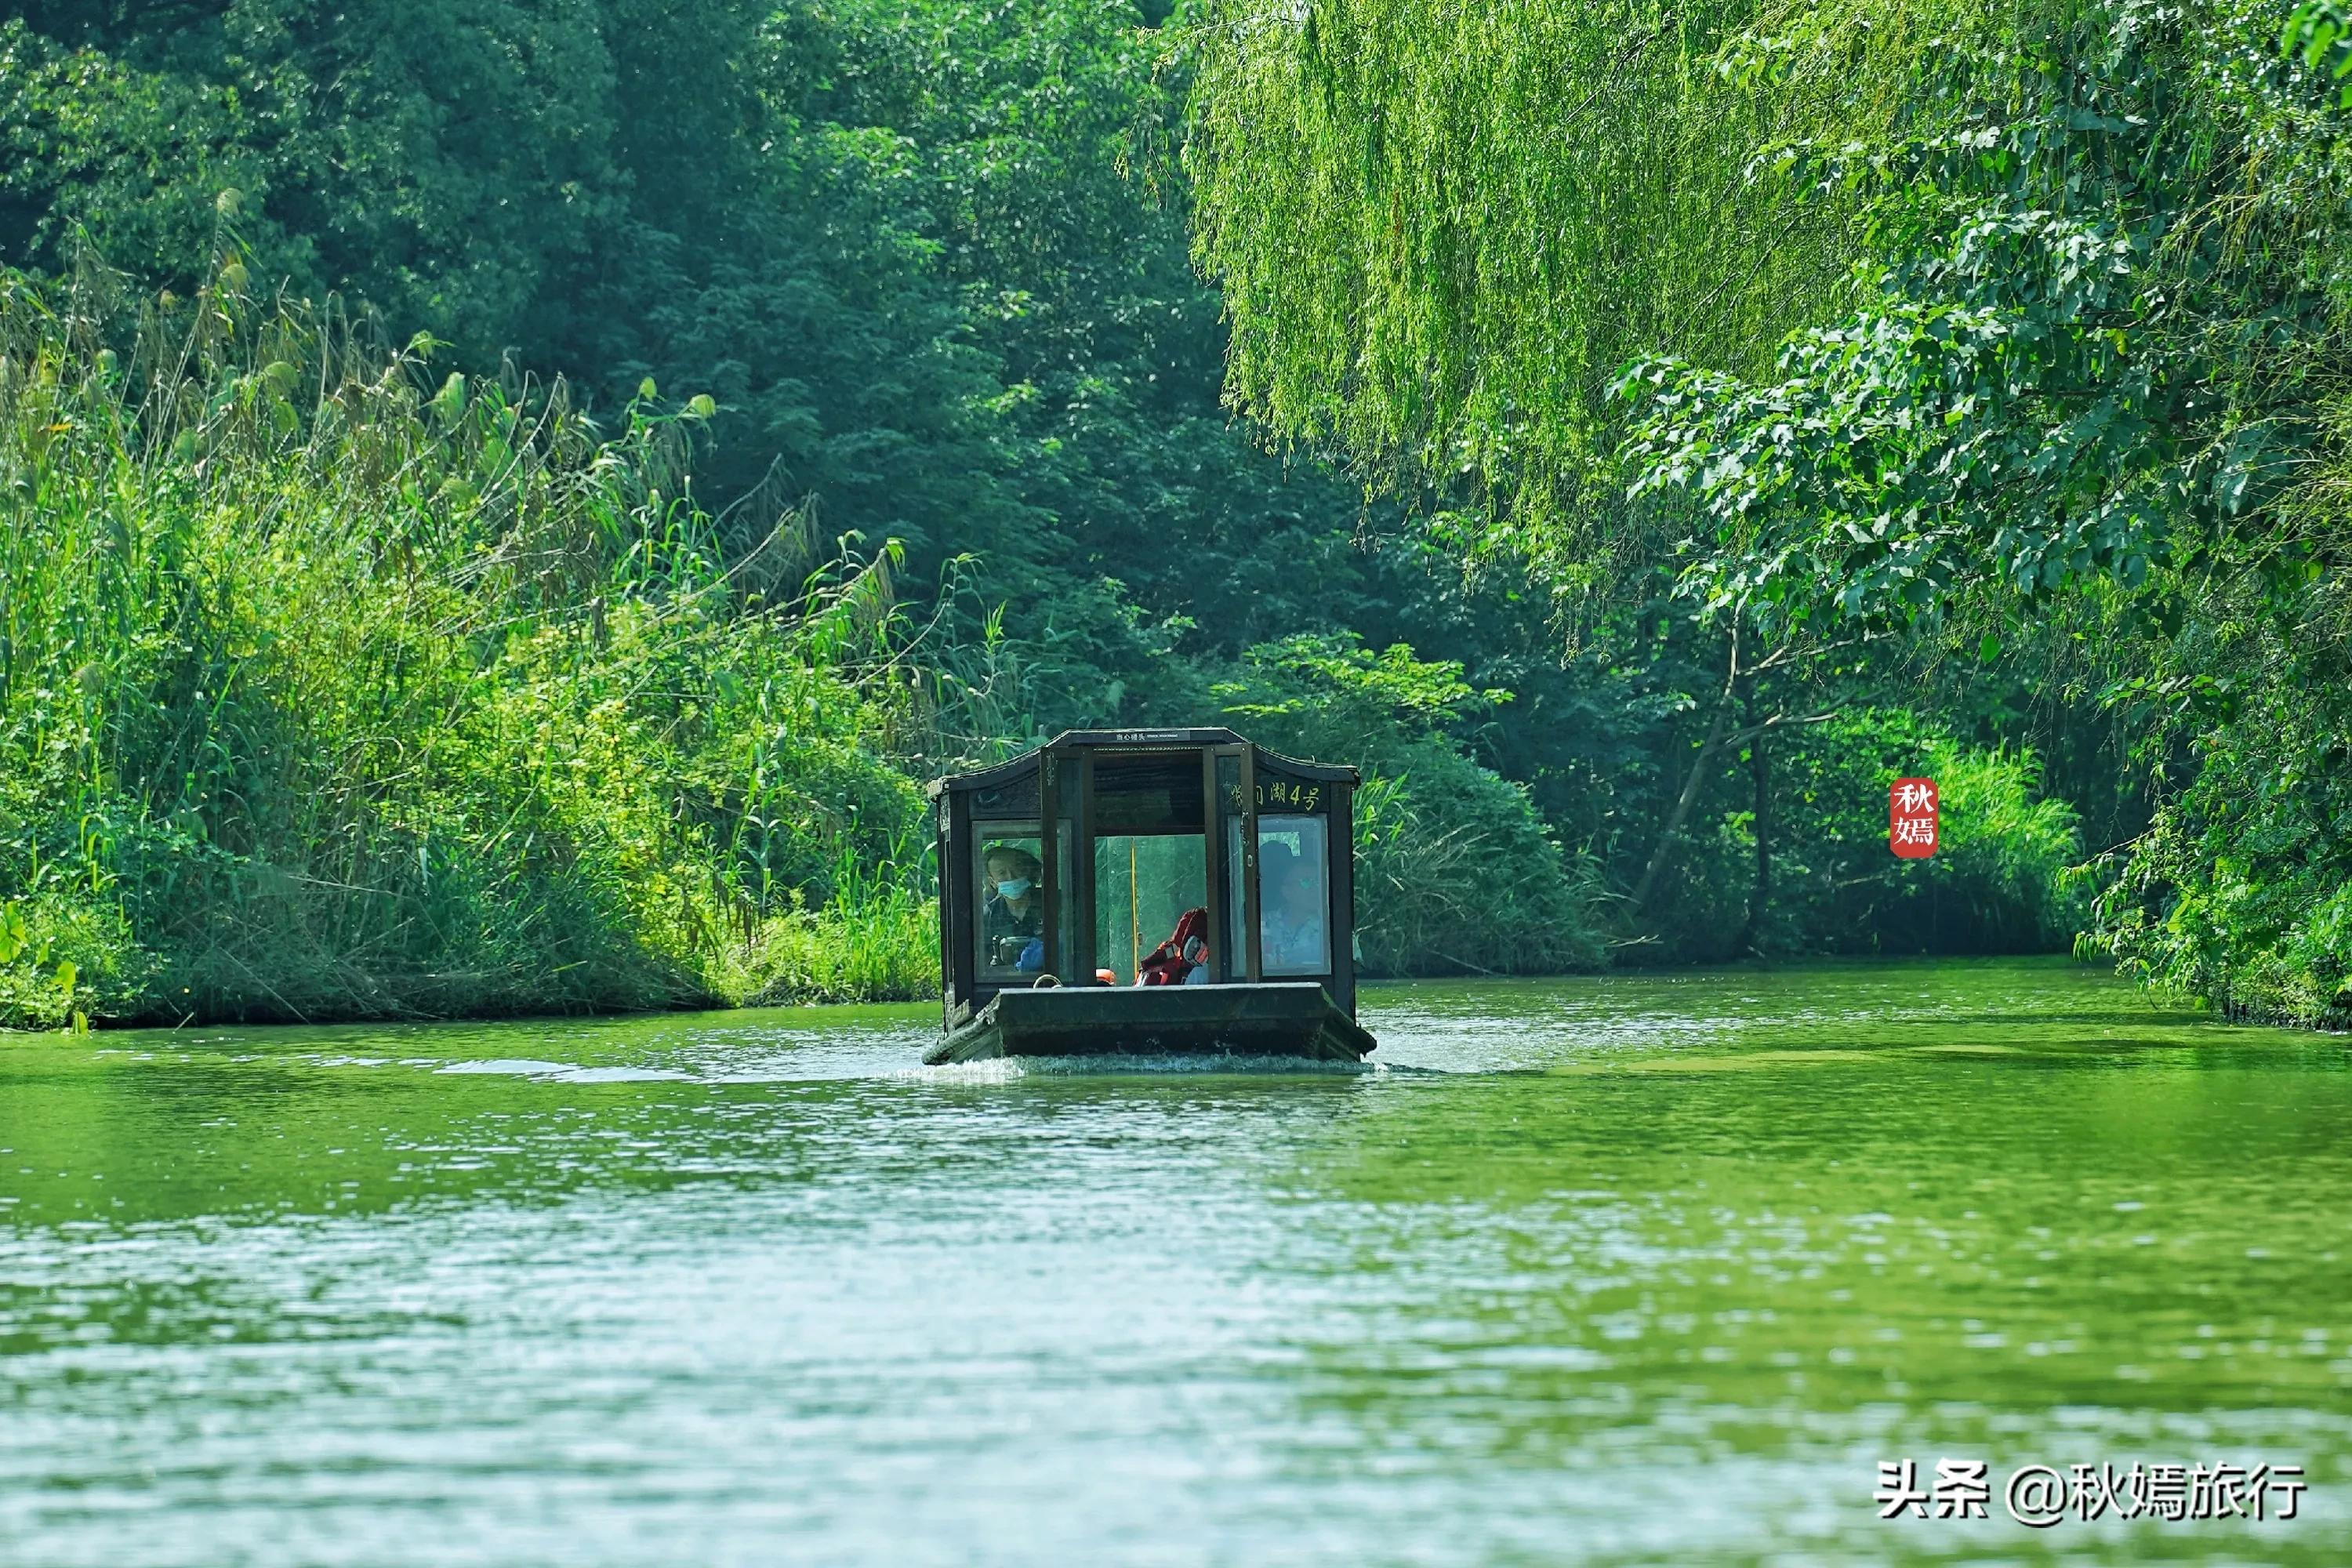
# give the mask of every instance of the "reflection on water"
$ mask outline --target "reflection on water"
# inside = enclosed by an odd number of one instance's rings
[[[870,1562],[1780,1563],[1916,1561],[2339,1563],[2350,1559],[2352,1084],[2344,1041],[2213,1026],[2068,965],[2000,963],[1374,988],[1366,1011],[1382,1046],[1365,1069],[1097,1071],[1079,1063],[914,1067],[934,1021],[924,1010],[850,1009],[482,1026],[221,1031],[11,1040],[0,1051],[0,1562],[28,1563]],[[2314,1484],[2294,1522],[2066,1526],[1875,1519],[1877,1459],[2033,1461],[2300,1462]]]

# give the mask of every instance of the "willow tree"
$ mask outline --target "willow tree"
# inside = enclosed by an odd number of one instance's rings
[[[1496,533],[1554,542],[1620,480],[1677,523],[1692,601],[1784,646],[1793,627],[1919,628],[1974,617],[1991,658],[2007,626],[2064,614],[2094,649],[2076,674],[2142,734],[2157,821],[2111,868],[2097,941],[2137,970],[2262,1012],[2352,1021],[2352,16],[2339,0],[1919,0],[1663,13],[1623,5],[1427,8],[1390,0],[1222,1],[1201,26],[1192,151],[1201,194],[1199,259],[1226,285],[1234,328],[1228,395],[1286,438],[1339,443],[1386,474],[1482,479],[1512,520]]]
[[[1196,205],[1196,260],[1223,288],[1231,321],[1228,399],[1280,441],[1346,453],[1360,474],[1454,514],[1453,540],[1530,559],[1557,595],[1608,585],[1624,564],[1689,531],[1692,508],[1661,492],[1630,507],[1612,470],[1627,406],[1612,394],[1627,363],[1665,353],[1736,374],[1764,374],[1790,329],[1828,318],[1852,300],[1867,184],[1795,150],[1880,142],[1948,108],[1908,90],[1908,64],[1928,55],[1972,0],[1801,5],[1754,0],[1538,0],[1507,5],[1401,0],[1209,0],[1186,33],[1194,80],[1187,152]],[[1828,715],[1759,699],[1758,679],[1791,667],[1791,649],[1761,645],[1734,624],[1718,629],[1713,689],[1689,693],[1698,723],[1675,762],[1664,820],[1631,893],[1642,912],[1723,755],[1749,747],[1762,816],[1764,738],[1776,728]],[[1756,903],[1769,898],[1769,856],[1759,843]]]
[[[1233,327],[1227,392],[1235,406],[1285,440],[1342,448],[1376,478],[1469,486],[1496,503],[1495,524],[1525,536],[1565,523],[1612,445],[1612,383],[1628,359],[1664,352],[1734,373],[1764,371],[1786,331],[1831,313],[1849,294],[1858,199],[1849,184],[1801,185],[1775,151],[1809,141],[1878,136],[1922,106],[1891,86],[1956,7],[1915,2],[1777,9],[1748,0],[1706,0],[1676,9],[1650,0],[1537,0],[1507,5],[1402,0],[1210,0],[1186,32],[1194,82],[1187,158],[1197,207],[1196,260],[1223,289]]]

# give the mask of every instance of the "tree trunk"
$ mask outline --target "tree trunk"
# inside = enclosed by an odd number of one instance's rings
[[[1632,896],[1632,907],[1637,915],[1645,910],[1655,883],[1667,860],[1671,849],[1692,806],[1708,775],[1709,766],[1721,742],[1732,705],[1729,690],[1718,706],[1706,737],[1699,750],[1647,866]]]
[[[1751,688],[1749,718],[1754,733],[1750,744],[1750,771],[1753,792],[1753,826],[1755,840],[1754,880],[1742,944],[1745,950],[1760,952],[1763,923],[1769,910],[1772,889],[1771,837],[1773,827],[1769,753],[1769,727],[1755,723],[1755,692]]]

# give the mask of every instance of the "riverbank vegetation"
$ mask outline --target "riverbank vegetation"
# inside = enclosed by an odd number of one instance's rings
[[[1198,253],[1233,314],[1232,397],[1288,442],[1346,453],[1369,479],[1454,516],[1459,535],[1605,602],[1646,562],[1671,563],[1676,603],[1729,642],[1725,703],[1749,668],[1821,669],[1873,643],[1876,666],[1990,671],[1962,691],[1926,683],[1905,707],[1948,718],[2026,693],[2070,730],[2043,776],[2100,822],[2087,878],[2100,891],[2082,943],[2138,974],[2268,1016],[2352,1021],[2351,847],[2345,421],[2347,391],[2347,16],[2336,4],[1906,1],[1892,5],[1543,4],[1455,12],[1374,0],[1294,5],[1211,0],[1186,35],[1197,71],[1189,152],[1201,218]],[[2090,739],[2105,781],[2077,764]]]
[[[1560,56],[1593,79],[1629,150],[1517,171],[1525,193],[1601,192],[1558,230],[1583,249],[1492,273],[1497,237],[1450,251],[1469,198],[1408,185],[1444,165],[1354,121],[1410,74],[1317,77],[1370,47],[1319,6],[1305,34],[1247,9],[1050,0],[432,5],[206,0],[171,16],[33,4],[0,31],[0,1023],[427,1016],[922,995],[938,983],[922,780],[1076,725],[1227,722],[1274,746],[1361,765],[1360,918],[1375,973],[1515,973],[1825,952],[2053,950],[2086,935],[2145,974],[2256,1006],[2325,1011],[2339,939],[2309,913],[2328,867],[2210,877],[2231,843],[2289,844],[2319,796],[2246,791],[2214,757],[2284,767],[2335,711],[2274,679],[2201,686],[2184,670],[2336,658],[2255,595],[2227,623],[2180,619],[2172,662],[2150,661],[2130,591],[1940,592],[1931,616],[1885,614],[1818,544],[1758,543],[1769,508],[1717,496],[1676,420],[1714,416],[1677,376],[1770,377],[1787,327],[1865,309],[1864,245],[1924,247],[1950,198],[1912,181],[1907,229],[1859,173],[1771,205],[1785,113],[1707,100],[1640,24]],[[1710,83],[1749,71],[1819,115],[1833,27],[1781,48],[1765,16],[1728,14],[1674,46]],[[1885,854],[1886,783],[1923,772],[1945,781],[1944,852],[1921,866]],[[1702,170],[1755,241],[1713,253]],[[1482,111],[1559,118],[1574,73]],[[1401,47],[1457,48],[1402,15],[1378,26]],[[1336,119],[1265,139],[1309,89]],[[2324,566],[2278,592],[2333,593]],[[2227,698],[2232,740],[2199,717]]]
[[[429,374],[425,343],[381,353],[317,313],[253,300],[232,264],[182,305],[120,299],[102,277],[55,293],[0,284],[0,569],[7,658],[0,674],[0,847],[8,873],[9,1006],[19,1017],[444,1015],[677,1005],[784,992],[849,995],[919,987],[929,916],[887,872],[920,843],[921,809],[911,780],[874,747],[909,714],[879,639],[887,558],[810,568],[800,517],[781,517],[764,548],[726,569],[685,474],[697,410],[661,416],[633,405],[610,437],[587,429],[556,389]]]

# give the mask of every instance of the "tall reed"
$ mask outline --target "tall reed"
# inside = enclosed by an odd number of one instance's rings
[[[581,415],[563,384],[438,373],[428,339],[394,349],[332,310],[249,298],[235,256],[194,299],[142,296],[94,264],[56,285],[0,274],[0,1024],[483,1014],[664,1006],[796,992],[755,956],[786,937],[843,944],[817,992],[906,995],[937,982],[919,865],[879,880],[856,867],[901,864],[921,803],[898,757],[922,716],[889,651],[888,556],[809,568],[804,528],[788,514],[758,549],[730,554],[690,487],[696,433],[709,400],[662,405],[650,384],[607,432]]]

